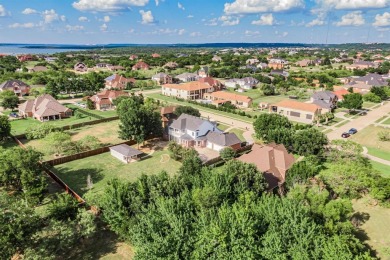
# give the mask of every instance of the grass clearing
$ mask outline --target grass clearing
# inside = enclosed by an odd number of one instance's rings
[[[389,251],[390,245],[390,224],[389,226],[390,209],[378,206],[374,206],[370,205],[369,200],[370,202],[369,196],[361,199],[352,201],[353,205],[354,211],[366,216],[367,219],[359,228],[367,234],[362,234],[362,237],[368,236],[366,242],[370,247],[376,251],[377,255],[380,259],[390,259]]]
[[[231,127],[225,124],[219,123],[217,125],[217,128],[223,131],[224,131],[229,128]]]
[[[245,140],[246,142],[246,140],[243,135],[244,131],[240,129],[236,128],[234,128],[228,131],[231,133],[235,133],[240,140],[244,142]]]
[[[382,124],[389,125],[390,125],[390,118],[389,118],[383,122],[382,123]]]
[[[350,139],[368,148],[369,154],[386,160],[390,160],[390,143],[381,141],[378,138],[378,133],[387,130],[384,128],[379,126],[375,126],[371,125],[356,133],[356,134],[351,136]],[[388,128],[387,131],[389,131]]]
[[[101,116],[105,118],[113,117],[117,116],[117,114],[116,110],[105,110],[107,111],[94,110],[84,109],[80,107],[73,104],[63,104],[67,107],[70,108],[75,111],[79,110],[80,111],[84,111],[88,113],[94,114],[98,116]]]
[[[151,156],[140,161],[126,164],[113,157],[109,152],[79,160],[73,161],[68,163],[55,166],[55,170],[60,178],[92,205],[99,205],[99,198],[103,193],[108,181],[117,178],[123,181],[134,181],[143,174],[150,175],[156,174],[164,170],[169,174],[172,175],[176,174],[181,164],[178,162],[168,157],[169,155],[168,151],[162,150],[154,152]],[[89,174],[93,182],[93,188],[89,190],[87,188],[87,178]],[[163,157],[165,160],[161,161]]]
[[[390,166],[379,163],[374,161],[370,161],[374,169],[379,171],[383,177],[388,178],[390,178]]]

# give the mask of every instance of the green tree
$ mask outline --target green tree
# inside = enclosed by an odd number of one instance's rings
[[[349,109],[353,110],[357,109],[361,109],[363,104],[363,98],[361,94],[357,93],[353,93],[349,94],[343,95],[344,100],[341,102],[341,106],[346,108]]]
[[[179,116],[184,113],[185,114],[191,115],[193,116],[200,117],[201,115],[198,109],[194,108],[190,106],[177,106],[175,110],[175,115]]]
[[[87,101],[87,108],[91,110],[92,110],[96,109],[95,104],[92,100],[88,98]]]
[[[51,218],[53,218],[57,220],[66,220],[70,219],[74,220],[77,215],[78,207],[78,203],[75,198],[70,195],[70,194],[63,193],[58,195],[57,196],[49,205],[48,208],[48,212]]]
[[[0,141],[2,141],[9,137],[11,134],[11,125],[7,116],[3,115],[1,116],[0,117]]]
[[[9,109],[13,110],[18,107],[19,103],[19,98],[11,91],[7,90],[7,91],[2,92],[1,99],[2,97],[1,106],[5,109]]]
[[[64,146],[65,147],[66,147],[66,143],[71,141],[71,137],[68,133],[62,132],[50,132],[45,138],[45,140],[47,144],[48,150],[52,151],[54,153],[59,155],[65,152]]]
[[[228,161],[233,160],[236,155],[236,151],[234,149],[230,147],[227,147],[219,151],[220,156],[225,162]]]
[[[256,136],[259,139],[263,139],[267,140],[267,136],[270,130],[281,128],[290,129],[292,126],[291,122],[289,121],[287,117],[276,114],[262,114],[257,117],[257,118],[255,122],[253,123]]]
[[[388,94],[386,92],[384,87],[373,86],[370,91],[372,93],[379,97],[380,97],[381,100],[386,100],[388,98]]]
[[[308,128],[310,129],[300,130],[295,133],[293,137],[293,149],[297,154],[302,155],[321,155],[324,151],[325,147],[328,143],[328,139],[323,133],[318,130],[314,128]]]

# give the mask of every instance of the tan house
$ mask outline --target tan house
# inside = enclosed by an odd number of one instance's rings
[[[89,98],[94,104],[96,109],[99,110],[104,110],[113,108],[114,106],[113,102],[117,97],[122,96],[126,96],[129,94],[125,92],[120,90],[103,90],[103,91]]]
[[[133,78],[127,78],[117,74],[113,74],[105,79],[105,88],[108,89],[118,89],[122,90],[126,88],[127,84],[130,83],[134,84],[137,81]]]
[[[348,65],[346,65],[346,69],[349,70],[360,69],[358,70],[370,68],[375,68],[379,65],[373,62],[368,61],[364,61],[358,60],[360,61],[356,61],[352,64]]]
[[[176,109],[176,106],[168,106],[166,107],[162,107],[160,111],[161,119],[163,128],[165,129],[168,125],[172,123],[174,119],[177,119],[177,117],[175,113],[174,113]]]
[[[193,82],[189,82],[180,84],[167,84],[162,86],[162,94],[166,96],[169,96],[176,97],[188,100],[192,100],[203,99],[204,94],[207,93],[213,92],[215,89],[211,86],[205,83],[204,83],[197,81],[191,81]]]
[[[208,84],[210,86],[214,88],[214,90],[222,90],[224,87],[224,85],[219,81],[211,77],[203,77],[205,78],[200,78],[198,81],[202,83]]]
[[[72,116],[72,110],[66,107],[61,104],[49,94],[45,94],[36,98],[35,100],[28,100],[24,103],[19,105],[19,112],[20,116],[25,117],[32,117],[42,122],[52,120],[56,120]]]
[[[136,63],[132,68],[132,70],[149,70],[150,68],[150,66],[146,63],[142,61],[140,61]]]
[[[243,108],[247,108],[251,106],[252,102],[252,100],[250,97],[233,93],[229,92],[221,91],[217,91],[215,92],[209,93],[205,93],[204,95],[204,99],[212,100],[211,101],[218,106],[218,105],[223,104],[228,102],[237,107]]]
[[[255,165],[260,172],[262,172],[268,184],[268,190],[272,190],[277,187],[282,185],[285,182],[287,170],[292,166],[295,160],[293,154],[289,153],[282,143],[278,145],[273,143],[266,145],[262,145],[254,144],[250,152],[241,156],[237,160],[247,163],[251,163]]]
[[[23,82],[24,81],[16,80],[10,80],[6,81],[0,85],[0,92],[7,90],[13,91],[15,94],[16,95],[20,97],[26,95],[28,95],[30,91],[30,86]]]
[[[141,159],[142,152],[126,144],[121,144],[119,145],[113,146],[109,148],[112,156],[118,159],[124,163],[129,163],[137,161]]]
[[[88,67],[83,63],[80,62],[74,65],[74,70],[78,72],[86,72],[88,69]]]
[[[172,84],[173,80],[172,76],[169,75],[165,73],[159,73],[157,74],[153,76],[152,75],[152,80],[157,82],[160,85],[168,84]]]
[[[134,60],[138,59],[138,56],[133,54],[133,56],[132,54],[129,58],[129,60]]]
[[[167,63],[162,67],[170,69],[174,69],[178,67],[178,63],[174,62],[169,62]]]
[[[303,60],[296,62],[296,64],[294,65],[301,67],[307,67],[311,65],[314,65],[314,62],[311,60],[307,59],[303,59]]]
[[[151,56],[154,58],[160,58],[161,56],[161,55],[157,53],[153,53]]]
[[[321,109],[318,105],[309,103],[304,103],[292,100],[283,100],[275,104],[271,104],[269,110],[272,113],[277,113],[281,115],[285,116],[294,121],[311,124],[315,120],[317,116],[321,114]]]

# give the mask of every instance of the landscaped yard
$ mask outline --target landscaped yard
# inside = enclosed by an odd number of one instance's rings
[[[118,137],[119,125],[119,120],[115,120],[117,121],[112,121],[95,125],[91,125],[73,129],[65,131],[71,135],[71,141],[77,141],[87,136],[93,136],[99,139],[101,143],[105,145],[105,146],[110,145],[117,144],[125,141]],[[48,145],[45,140],[41,139],[32,140],[22,139],[21,142],[27,146],[30,146],[43,153],[44,155],[44,160],[54,159],[54,155],[47,149]]]
[[[234,128],[230,130],[229,131],[229,132],[234,133],[236,134],[238,138],[242,141],[245,141],[245,138],[243,136],[244,131],[240,129]]]
[[[134,181],[143,174],[149,175],[156,174],[164,170],[171,175],[176,174],[181,164],[178,162],[170,158],[168,151],[164,150],[155,151],[151,156],[140,161],[128,164],[125,164],[112,156],[109,152],[79,160],[73,161],[65,164],[59,165],[55,167],[57,173],[60,178],[91,204],[95,204],[99,205],[99,201],[109,180],[116,178],[120,179],[122,181]],[[93,183],[93,187],[91,190],[87,190],[87,178],[89,174]]]
[[[117,114],[116,110],[113,109],[104,111],[96,110],[94,110],[84,109],[80,107],[73,104],[63,104],[66,106],[70,108],[75,111],[86,111],[87,113],[91,113],[97,115],[97,116],[101,116],[105,118],[107,118],[117,116]]]
[[[382,123],[382,124],[389,125],[390,125],[390,118],[389,118],[383,122]]]
[[[376,127],[372,125],[371,125],[358,132],[358,133],[350,137],[351,140],[356,142],[368,148],[369,154],[383,159],[390,160],[390,142],[384,142],[379,140],[378,137],[378,133],[387,129],[380,127]],[[389,131],[388,128],[387,131]]]
[[[355,212],[359,212],[361,216],[362,215],[366,215],[366,219],[364,223],[360,227],[366,234],[362,234],[361,239],[367,239],[367,244],[371,246],[377,253],[378,259],[389,259],[390,237],[390,227],[389,223],[390,209],[379,206],[370,205],[368,196],[361,199],[353,201],[353,207]]]
[[[374,161],[370,161],[374,169],[378,170],[381,174],[383,177],[390,178],[390,166],[379,163]]]

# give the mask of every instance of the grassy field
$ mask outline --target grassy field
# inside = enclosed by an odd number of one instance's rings
[[[106,146],[120,143],[124,141],[118,137],[119,125],[119,120],[113,121],[94,125],[86,126],[65,131],[65,132],[71,134],[71,141],[77,141],[81,139],[86,136],[93,136],[99,139],[100,142]],[[39,139],[33,140],[21,139],[22,143],[26,145],[34,148],[38,151],[42,152],[44,155],[43,159],[46,160],[54,159],[54,155],[47,149],[48,145],[44,139]]]
[[[66,104],[64,105],[74,110],[75,111],[79,110],[80,111],[85,111],[89,113],[90,113],[107,118],[117,116],[117,114],[116,110],[108,110],[104,111],[96,110],[83,109],[73,104]]]
[[[209,108],[194,104],[190,104],[187,102],[183,101],[179,101],[173,98],[161,95],[161,94],[156,93],[152,93],[150,94],[145,94],[145,96],[163,101],[168,103],[169,104],[181,105],[186,106],[191,106],[202,111],[204,111],[217,114],[228,117],[243,121],[248,123],[252,123],[254,120],[253,118],[249,118],[245,116],[241,116],[236,114],[229,113]]]
[[[365,234],[361,234],[360,238],[365,238],[368,245],[374,250],[375,250],[379,259],[390,259],[390,224],[389,226],[390,209],[378,206],[374,206],[369,204],[369,199],[368,197],[353,201],[353,207],[355,212],[361,215],[365,215],[367,220],[362,224],[360,228]]]
[[[229,131],[229,132],[234,133],[236,134],[238,138],[242,141],[245,141],[245,138],[243,136],[244,131],[240,129],[234,128],[230,130]]]
[[[389,118],[383,122],[382,123],[382,124],[389,125],[390,125],[390,118]]]
[[[224,131],[229,128],[231,127],[229,126],[228,125],[219,123],[217,126],[217,128],[223,131]]]
[[[390,160],[390,143],[388,142],[383,142],[378,139],[378,133],[387,129],[380,127],[376,127],[371,125],[358,132],[358,133],[350,137],[351,140],[356,142],[368,148],[369,154],[383,159]]]
[[[137,162],[126,164],[113,157],[110,153],[104,153],[102,154],[56,166],[55,169],[61,179],[82,196],[91,204],[99,205],[99,199],[103,193],[108,181],[112,179],[117,178],[123,181],[134,181],[144,173],[148,175],[156,174],[164,170],[171,175],[175,174],[181,165],[180,163],[170,158],[168,152],[164,150],[156,151],[149,157]],[[89,174],[93,182],[93,187],[91,190],[87,190],[87,183],[86,181]]]
[[[381,174],[383,177],[390,178],[390,166],[386,165],[373,161],[371,161],[371,163],[374,169],[378,170]]]

